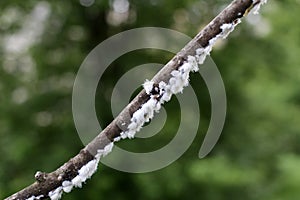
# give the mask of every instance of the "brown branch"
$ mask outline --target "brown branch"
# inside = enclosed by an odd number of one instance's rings
[[[40,197],[41,200],[49,197],[49,192],[52,191],[61,186],[63,181],[69,181],[78,175],[79,169],[95,158],[98,150],[103,148],[114,140],[114,138],[118,137],[122,131],[126,131],[127,127],[122,124],[128,125],[133,114],[136,111],[149,99],[149,95],[143,89],[105,129],[84,148],[78,154],[56,170],[48,174],[39,172],[35,176],[36,180],[33,184],[5,199],[8,200],[23,200],[34,197]],[[214,38],[222,31],[220,27],[224,24],[233,23],[240,19],[252,9],[254,5],[262,1],[257,0],[235,0],[226,8],[202,30],[156,74],[152,80],[153,82],[158,83],[161,81],[167,82],[171,77],[171,72],[176,69],[186,60],[188,55],[194,55],[197,48],[202,47],[206,47],[211,39]]]

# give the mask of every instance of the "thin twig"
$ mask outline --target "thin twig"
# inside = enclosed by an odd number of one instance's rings
[[[106,128],[73,158],[57,169],[50,173],[37,172],[35,176],[36,181],[31,185],[4,200],[23,200],[28,199],[32,200],[49,198],[50,195],[52,199],[59,199],[61,194],[53,195],[49,194],[55,194],[56,189],[62,190],[64,183],[73,183],[71,181],[78,175],[81,168],[92,161],[100,150],[105,148],[114,141],[117,137],[120,137],[120,133],[124,132],[129,127],[124,127],[123,124],[129,124],[133,115],[143,104],[149,100],[149,94],[147,94],[145,90],[142,90],[123,110]],[[188,56],[196,56],[196,50],[200,47],[206,48],[212,39],[222,32],[221,26],[225,24],[234,24],[251,10],[256,4],[260,4],[263,0],[235,0],[226,8],[202,30],[155,75],[152,81],[157,84],[163,81],[166,82],[172,77],[171,72],[179,68],[188,58]],[[73,188],[71,187],[64,186],[64,191],[70,190]]]

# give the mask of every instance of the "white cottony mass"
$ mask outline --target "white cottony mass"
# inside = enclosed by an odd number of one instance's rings
[[[267,4],[267,0],[253,0],[254,4],[256,4],[256,5],[253,9],[253,14],[259,14],[259,12],[261,5],[265,4],[266,2]]]

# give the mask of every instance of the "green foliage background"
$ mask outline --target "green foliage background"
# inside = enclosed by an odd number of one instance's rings
[[[228,99],[228,107],[226,123],[221,138],[212,153],[204,159],[198,159],[197,154],[210,117],[210,104],[207,89],[200,76],[195,75],[191,77],[193,86],[201,100],[200,106],[202,118],[198,135],[191,147],[178,161],[161,170],[144,174],[130,174],[117,171],[101,165],[97,173],[83,187],[63,196],[63,199],[206,199],[212,200],[239,199],[290,200],[299,199],[300,172],[298,168],[300,164],[300,122],[300,67],[300,32],[299,19],[300,0],[271,0],[262,9],[261,16],[252,20],[245,20],[225,42],[221,43],[214,49],[212,56],[220,71],[224,80]],[[83,146],[74,127],[71,109],[72,85],[78,69],[87,54],[100,42],[117,33],[137,27],[154,26],[169,28],[182,32],[192,37],[226,5],[231,2],[227,0],[162,0],[130,0],[130,9],[128,15],[119,23],[109,18],[112,12],[112,1],[96,0],[91,7],[83,7],[79,1],[59,1],[14,0],[0,2],[0,176],[0,200],[32,183],[34,173],[38,170],[49,172],[55,169],[77,153]],[[104,127],[113,119],[109,107],[109,95],[115,82],[124,72],[138,64],[153,62],[165,63],[173,56],[162,51],[146,51],[132,52],[133,53],[116,61],[103,79],[96,98],[99,121]],[[22,51],[7,52],[7,41],[24,27],[25,22],[37,5],[46,6],[50,11],[48,18],[43,24],[44,30],[34,38],[34,42]],[[119,142],[125,148],[142,151],[159,148],[172,139],[178,120],[178,106],[175,99],[169,105],[170,118],[163,131],[152,139],[146,140],[138,139]],[[38,30],[28,29],[26,33]]]

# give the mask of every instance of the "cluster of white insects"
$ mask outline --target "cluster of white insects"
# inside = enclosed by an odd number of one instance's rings
[[[156,83],[147,80],[143,85],[146,92],[150,97],[136,112],[134,112],[126,131],[122,132],[119,137],[114,138],[114,141],[105,146],[104,149],[100,149],[95,156],[95,159],[91,160],[78,171],[78,175],[71,180],[63,181],[61,186],[49,192],[48,195],[51,200],[59,200],[61,197],[63,192],[69,193],[75,187],[81,188],[83,183],[88,179],[96,172],[100,158],[105,156],[112,151],[114,143],[122,139],[130,138],[134,138],[135,134],[139,131],[146,122],[153,118],[155,112],[159,112],[162,104],[169,101],[173,94],[177,94],[183,91],[184,87],[188,86],[189,82],[189,76],[190,72],[196,72],[199,70],[198,66],[204,63],[207,55],[210,55],[212,48],[218,39],[224,39],[234,30],[235,26],[240,23],[240,19],[238,19],[231,23],[227,23],[220,26],[221,32],[209,41],[208,45],[204,48],[198,48],[195,53],[195,55],[189,55],[186,60],[178,69],[171,72],[171,77],[167,83],[162,81],[160,83]],[[253,0],[255,7],[252,13],[257,14],[261,5],[267,2],[267,0]],[[43,194],[39,196],[32,196],[26,200],[31,200],[40,199],[44,197]]]

